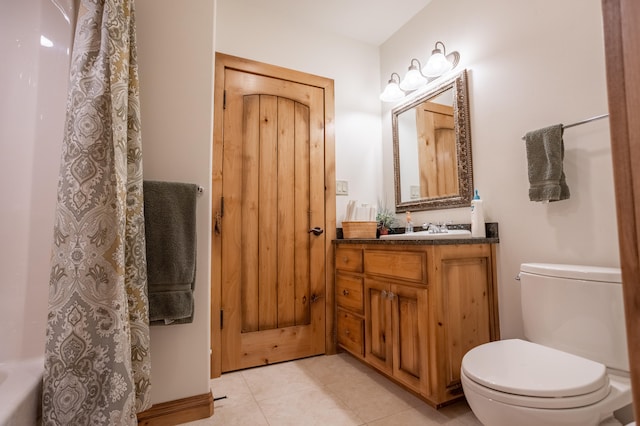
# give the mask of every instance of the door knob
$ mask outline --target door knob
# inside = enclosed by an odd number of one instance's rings
[[[310,228],[309,233],[312,233],[317,236],[321,235],[324,232],[322,228],[318,227],[315,227],[311,229]]]

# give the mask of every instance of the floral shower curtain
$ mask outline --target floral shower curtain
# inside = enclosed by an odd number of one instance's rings
[[[59,180],[50,281],[43,392],[43,425],[122,425],[137,424],[136,413],[150,407],[148,301],[146,291],[146,263],[144,230],[141,139],[133,0],[82,0],[79,7],[71,66],[66,122]]]

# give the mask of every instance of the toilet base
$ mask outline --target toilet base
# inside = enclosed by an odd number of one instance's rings
[[[487,391],[462,373],[461,378],[465,396],[469,405],[476,416],[484,425],[495,426],[538,426],[542,425],[549,426],[609,426],[622,424],[618,422],[612,424],[614,411],[632,402],[629,378],[610,376],[611,393],[603,400],[589,406],[569,409],[551,410],[518,406],[506,404],[486,396]],[[484,392],[479,394],[478,390]]]

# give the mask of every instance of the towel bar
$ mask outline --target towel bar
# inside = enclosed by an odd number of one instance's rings
[[[608,117],[609,114],[603,114],[601,115],[595,116],[587,119],[570,124],[566,125],[563,125],[563,129],[565,129],[576,126],[588,123],[597,120]],[[525,136],[522,136],[521,140],[525,140]]]

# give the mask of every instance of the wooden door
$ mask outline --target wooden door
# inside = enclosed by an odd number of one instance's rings
[[[218,217],[216,227],[221,239],[221,368],[223,372],[325,353],[325,248],[326,244],[325,197],[324,96],[322,88],[228,68],[224,70],[224,84],[221,212]]]
[[[392,329],[394,341],[393,348],[393,376],[413,390],[426,396],[429,396],[428,363],[429,356],[427,352],[428,344],[427,326],[428,322],[428,310],[427,289],[403,285],[391,285],[390,299],[392,308]]]
[[[393,345],[392,322],[391,304],[389,302],[389,284],[374,280],[365,279],[365,357],[369,363],[390,374],[393,372]]]
[[[425,102],[416,107],[416,118],[418,138],[418,159],[420,166],[420,197],[439,197],[455,195],[459,194],[458,181],[456,135],[453,114],[453,107],[446,105],[430,102]]]

